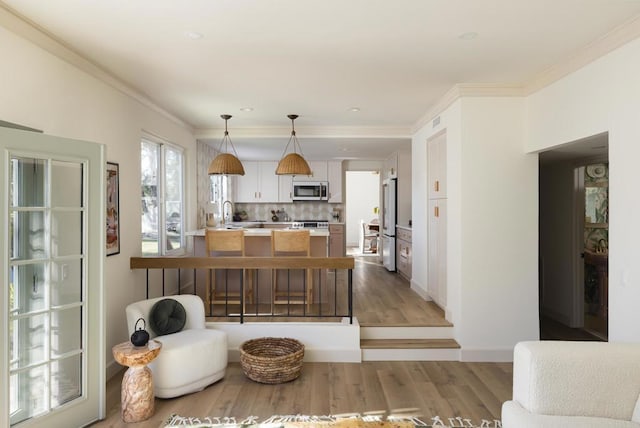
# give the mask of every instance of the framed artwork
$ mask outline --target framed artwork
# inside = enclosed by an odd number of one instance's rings
[[[120,239],[119,216],[119,164],[111,162],[107,162],[106,193],[106,255],[109,256],[120,253]]]

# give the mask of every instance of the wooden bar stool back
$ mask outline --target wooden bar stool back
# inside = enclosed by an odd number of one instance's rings
[[[206,229],[205,236],[205,249],[208,257],[216,257],[245,256],[245,246],[244,231],[240,230],[224,230]],[[245,301],[247,297],[250,303],[253,303],[253,289],[251,279],[251,271],[243,269],[242,277],[245,289],[245,299],[241,299],[239,290],[235,291],[228,291],[228,286],[222,287],[218,287],[216,281],[216,274],[215,270],[210,271],[209,282],[207,289],[207,304],[218,303],[241,304],[244,312],[246,302]]]
[[[309,257],[311,250],[310,230],[272,230],[271,241],[271,254],[273,257],[284,256],[304,256]],[[313,292],[313,282],[312,269],[305,269],[305,279],[306,289],[291,291],[289,289],[290,284],[287,286],[288,290],[284,290],[278,289],[277,278],[277,268],[272,271],[272,313],[273,311],[273,305],[282,304],[306,304],[308,309],[311,308]]]

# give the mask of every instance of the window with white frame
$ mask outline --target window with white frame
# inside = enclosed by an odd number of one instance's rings
[[[223,175],[210,175],[210,195],[209,199],[212,206],[212,211],[217,219],[223,219],[223,202],[230,199],[230,177]]]
[[[184,252],[184,197],[184,160],[182,149],[168,143],[149,138],[143,138],[141,142],[141,193],[142,215],[141,219],[142,235],[142,255],[162,255],[180,253]]]

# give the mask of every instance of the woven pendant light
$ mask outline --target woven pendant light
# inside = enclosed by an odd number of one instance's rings
[[[227,126],[227,121],[233,116],[224,114],[220,117],[225,120],[225,130],[223,138],[218,149],[219,154],[211,162],[208,169],[208,175],[245,175],[244,169],[240,161],[237,156],[237,153],[228,133]],[[231,145],[234,154],[228,152],[228,145]]]
[[[287,116],[292,121],[292,127],[291,136],[285,148],[282,156],[275,171],[276,175],[311,175],[312,172],[307,162],[302,155],[302,151],[299,143],[297,139],[294,124],[294,120],[299,116],[291,114]],[[288,148],[293,140],[293,153],[286,154]],[[297,153],[298,150],[301,153]]]

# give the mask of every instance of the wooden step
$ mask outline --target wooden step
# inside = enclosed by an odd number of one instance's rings
[[[460,361],[460,346],[454,339],[361,339],[360,344],[362,361]]]
[[[360,335],[361,339],[452,339],[454,336],[454,331],[452,326],[368,326],[370,327],[361,326],[360,331]]]
[[[361,349],[459,349],[460,345],[453,339],[362,339],[360,342]]]

